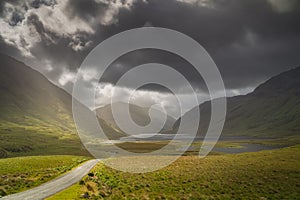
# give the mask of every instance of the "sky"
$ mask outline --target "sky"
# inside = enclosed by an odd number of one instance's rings
[[[296,0],[155,0],[26,0],[0,0],[0,52],[4,53],[24,62],[28,65],[39,71],[55,84],[71,93],[79,67],[90,51],[107,38],[126,30],[148,26],[167,28],[181,32],[189,36],[201,44],[214,60],[223,78],[227,95],[231,96],[249,93],[256,87],[271,77],[289,69],[300,66],[300,1]],[[188,62],[171,53],[158,50],[146,49],[128,53],[115,60],[104,74],[97,91],[97,102],[99,106],[109,103],[111,92],[117,80],[126,72],[136,66],[147,63],[161,63],[172,67],[180,72],[189,80],[196,91],[200,103],[209,99],[206,87],[201,77]],[[178,106],[173,95],[163,87],[153,85],[141,89],[134,94],[134,98],[137,103],[145,105],[160,104],[174,117],[179,117]],[[190,94],[185,93],[184,86],[178,85],[186,102],[185,112],[193,106],[189,104]],[[87,82],[92,82],[93,70],[84,72],[82,76]],[[131,88],[125,87],[119,95],[131,92]],[[87,84],[87,89],[91,89],[94,83]]]

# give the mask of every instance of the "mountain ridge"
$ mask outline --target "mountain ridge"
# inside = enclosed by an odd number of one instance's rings
[[[144,126],[148,125],[151,121],[150,117],[148,112],[150,108],[146,107],[142,107],[137,105],[131,104],[129,104],[129,111],[131,115],[132,120],[138,125],[140,126]],[[96,109],[95,109],[97,116],[98,116],[103,119],[112,127],[117,130],[121,131],[115,121],[112,113],[112,109],[110,104],[108,104],[103,106]],[[168,115],[167,114],[167,119],[161,131],[172,129],[173,125],[174,124],[176,120],[172,117]],[[158,120],[163,114],[162,112],[156,109],[152,109],[152,114],[153,120]],[[126,105],[126,103],[120,102],[116,102],[112,104],[117,109],[121,107],[124,108]],[[150,131],[151,133],[151,130],[147,130]]]
[[[89,155],[81,143],[76,130],[72,114],[72,97],[64,90],[51,82],[43,75],[36,70],[13,58],[0,53],[0,92],[1,96],[0,103],[0,157],[10,157],[28,155],[70,154],[83,155]],[[222,136],[278,137],[283,137],[292,136],[300,133],[300,78],[300,66],[273,77],[257,87],[253,92],[246,95],[231,97],[227,98],[228,106],[228,112]],[[127,135],[113,125],[109,119],[102,119],[111,115],[101,116],[98,111],[97,117],[100,124],[109,139],[117,139]],[[210,102],[206,102],[200,105],[201,115],[201,121],[199,125],[199,136],[204,134],[210,119]],[[134,121],[143,126],[150,122],[149,113],[149,108],[145,108],[134,106],[135,113],[131,114]],[[178,126],[180,118],[177,120],[168,118],[169,122],[164,128],[164,133],[174,132]],[[88,108],[82,108],[88,112]],[[171,128],[175,129],[172,131],[168,130]],[[155,113],[159,115],[162,113]]]
[[[230,136],[265,137],[285,137],[294,135],[300,133],[300,78],[300,66],[279,74],[269,79],[260,85],[252,92],[246,95],[243,95],[227,98],[227,114],[224,127],[222,134],[223,137]],[[199,104],[201,118],[199,125],[198,136],[203,137],[207,130],[210,118],[211,105],[210,101],[207,101],[200,105]],[[179,118],[175,123],[173,127],[174,131],[178,128],[181,118]]]
[[[68,93],[52,83],[44,76],[36,70],[13,58],[4,54],[0,54],[0,92],[1,96],[0,103],[0,139],[1,137],[0,147],[1,157],[6,157],[26,155],[68,154],[88,155],[77,136],[75,126],[72,118],[71,105],[71,99]]]

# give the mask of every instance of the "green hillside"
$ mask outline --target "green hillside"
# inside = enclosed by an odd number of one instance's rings
[[[225,136],[246,136],[269,137],[282,137],[296,135],[300,135],[300,67],[299,67],[274,77],[262,84],[251,93],[247,95],[232,97],[227,99],[227,114],[225,124],[222,135]],[[199,126],[199,133],[200,135],[206,132],[208,123],[209,124],[211,107],[210,102],[203,103],[205,104],[200,105],[201,119]],[[174,128],[178,127],[180,119],[175,123]]]
[[[0,103],[0,157],[30,155],[65,154],[87,155],[77,135],[74,123],[72,117],[71,103],[72,99],[68,93],[54,85],[38,72],[23,64],[7,56],[0,54],[0,92],[1,96]]]

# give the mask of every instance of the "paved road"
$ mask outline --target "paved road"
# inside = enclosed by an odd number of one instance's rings
[[[2,200],[41,200],[53,195],[67,188],[76,183],[82,179],[100,160],[98,159],[93,159],[95,160],[90,160],[81,165],[73,170],[57,178],[32,189],[22,192],[6,196],[2,198],[0,198]]]

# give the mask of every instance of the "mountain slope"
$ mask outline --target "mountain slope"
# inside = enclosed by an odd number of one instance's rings
[[[241,136],[274,137],[282,137],[300,134],[300,67],[299,67],[283,73],[270,79],[258,87],[251,93],[247,95],[232,97],[227,99],[227,114],[222,136]],[[201,120],[199,126],[199,135],[203,136],[207,129],[210,118],[211,105],[209,101],[199,106],[201,114]],[[180,119],[174,124],[174,129],[177,129]]]
[[[69,94],[51,83],[43,76],[38,72],[7,56],[0,54],[0,92],[1,96],[0,103],[0,150],[2,153],[2,157],[8,156],[44,154],[86,154],[76,134],[74,123],[72,119],[71,105],[71,99]]]
[[[0,157],[30,155],[66,154],[88,155],[81,143],[77,134],[74,122],[72,116],[72,97],[66,92],[52,83],[38,72],[8,56],[0,54],[0,93],[1,97],[0,102]],[[99,119],[100,122],[105,128],[109,134],[114,132],[103,120]]]
[[[133,121],[137,124],[141,126],[145,126],[150,123],[149,110],[149,108],[141,107],[136,105],[130,104],[129,106],[129,110]],[[119,130],[119,128],[115,121],[113,116],[111,106],[107,105],[96,109],[97,116],[101,118],[107,122],[110,126],[117,130]],[[170,116],[167,116],[167,119],[164,126],[162,131],[172,129],[173,126],[175,122],[175,119]],[[154,109],[152,113],[153,120],[159,120],[160,118],[163,114],[161,111],[157,110]],[[117,102],[113,104],[114,108],[118,108],[125,107],[126,104],[121,102]],[[147,130],[152,133],[151,130]]]

